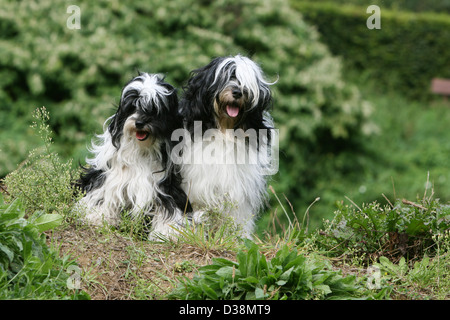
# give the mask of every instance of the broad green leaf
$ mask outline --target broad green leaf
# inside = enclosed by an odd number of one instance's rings
[[[326,273],[320,274],[316,276],[312,277],[314,278],[314,282],[313,284],[315,287],[318,286],[324,282],[330,277],[330,273],[328,272]]]
[[[60,225],[63,219],[63,216],[59,214],[44,214],[35,220],[34,223],[39,232],[43,232],[54,228]]]
[[[286,282],[290,280],[289,279],[294,269],[294,267],[292,267],[286,271],[280,276],[280,280],[285,280]]]
[[[249,276],[257,276],[257,273],[259,250],[258,246],[255,243],[249,250],[247,254],[247,270],[246,275]]]
[[[259,270],[265,274],[267,274],[269,269],[268,270],[268,266],[266,258],[264,254],[261,254],[258,265]]]
[[[264,299],[265,297],[264,290],[260,288],[256,288],[255,291],[255,298],[258,299]]]
[[[3,214],[9,216],[7,217],[23,218],[25,214],[25,212],[21,207],[22,205],[19,199],[15,199],[6,209]]]
[[[332,292],[329,286],[327,285],[322,285],[324,284],[320,285],[314,286],[314,289],[320,290],[326,295],[331,294],[329,293],[333,293]]]
[[[202,282],[201,287],[202,289],[204,294],[210,299],[215,300],[218,298],[216,292],[210,287],[203,283]]]
[[[280,280],[275,283],[279,286],[282,286],[286,284],[288,282],[284,280]]]
[[[386,257],[382,256],[378,258],[380,259],[379,260],[382,265],[389,268],[392,268],[393,266],[392,262],[390,262],[390,260]]]
[[[212,261],[215,264],[225,266],[236,266],[236,268],[238,264],[236,262],[223,258],[213,258]]]
[[[219,266],[214,264],[212,264],[210,265],[203,266],[198,269],[200,273],[205,274],[213,274],[222,267]]]
[[[288,263],[285,267],[287,269],[291,268],[293,266],[299,266],[304,264],[304,261],[307,259],[303,256],[298,255],[294,260],[293,260]]]
[[[242,281],[249,283],[255,283],[255,284],[259,282],[257,278],[253,276],[249,276],[241,280]]]
[[[408,226],[406,230],[406,233],[410,235],[417,235],[426,232],[429,227],[428,227],[425,225],[423,220],[417,219],[412,219]]]
[[[239,269],[240,273],[243,277],[246,277],[247,275],[247,270],[246,265],[247,267],[246,255],[245,253],[240,251],[241,252],[238,252],[236,257],[238,261],[239,265]]]
[[[0,251],[4,252],[8,258],[10,262],[12,262],[14,258],[14,254],[13,251],[10,250],[7,246],[0,243]]]
[[[227,278],[231,279],[233,276],[233,274],[236,275],[236,271],[240,272],[238,271],[240,270],[235,270],[237,269],[229,266],[225,266],[227,267],[223,267],[216,271],[216,274],[221,277],[226,278]]]

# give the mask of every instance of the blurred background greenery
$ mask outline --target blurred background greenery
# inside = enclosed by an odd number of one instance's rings
[[[450,77],[450,0],[421,1],[417,0],[358,0],[320,1],[284,0],[246,1],[138,0],[125,4],[119,0],[103,1],[22,1],[2,0],[0,17],[0,178],[14,170],[40,142],[30,129],[32,111],[44,105],[50,113],[50,124],[54,134],[55,148],[62,158],[73,158],[75,164],[84,163],[86,148],[95,133],[101,133],[104,120],[115,112],[122,86],[139,71],[164,73],[168,81],[180,88],[185,83],[190,71],[209,62],[212,57],[239,54],[249,55],[261,65],[269,80],[280,79],[274,87],[274,117],[280,132],[280,171],[270,182],[285,208],[291,213],[290,204],[301,221],[308,207],[318,196],[322,199],[309,210],[310,229],[320,226],[321,220],[332,218],[336,201],[350,199],[356,203],[405,197],[413,200],[431,188],[443,202],[450,200],[450,104],[441,97],[430,94],[430,82],[433,77]],[[259,231],[267,229],[275,212],[281,221],[285,218],[279,202],[272,197],[271,206],[260,220]],[[366,25],[368,6],[373,4],[381,7],[381,29],[369,30]],[[69,29],[66,23],[71,14],[66,11],[70,5],[77,5],[81,11],[80,29]]]

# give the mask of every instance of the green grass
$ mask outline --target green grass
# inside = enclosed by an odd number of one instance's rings
[[[13,199],[20,198],[26,212],[32,212],[36,210],[41,210],[47,213],[51,213],[55,212],[67,216],[71,210],[71,206],[76,198],[80,196],[78,192],[71,187],[71,183],[76,179],[79,173],[78,169],[72,168],[72,160],[63,160],[54,150],[55,146],[52,138],[53,134],[48,124],[50,116],[45,107],[36,109],[33,113],[33,123],[30,128],[40,139],[42,146],[36,148],[30,152],[28,158],[15,170],[8,175],[4,180],[8,189],[8,193]]]
[[[72,257],[84,262],[78,265],[65,254],[60,258],[57,250],[47,247],[41,231],[61,223],[58,219],[48,220],[42,215],[25,219],[18,200],[10,204],[3,204],[0,219],[2,246],[0,256],[4,273],[0,279],[0,291],[3,299],[63,299],[86,298],[92,288],[101,288],[107,298],[112,286],[120,286],[125,278],[130,287],[119,299],[271,299],[276,300],[297,299],[449,299],[450,275],[449,264],[450,234],[448,226],[450,219],[448,206],[430,198],[422,203],[409,203],[386,208],[376,204],[343,206],[335,212],[335,220],[329,223],[327,228],[305,236],[304,227],[287,209],[293,224],[286,225],[284,234],[269,235],[263,240],[243,240],[229,233],[224,242],[218,242],[219,237],[205,237],[208,226],[199,227],[193,231],[185,230],[177,239],[157,245],[143,240],[141,231],[124,228],[119,229],[103,228],[93,231],[98,234],[83,238],[78,244],[67,237],[58,241],[78,251],[79,256]],[[67,288],[70,266],[79,266],[85,291],[73,292]],[[59,228],[70,230],[73,236],[85,234],[81,229],[74,228],[65,220]],[[403,233],[412,234],[405,243],[400,242],[401,237],[390,236]],[[15,239],[7,238],[13,228]],[[121,272],[117,279],[111,275]],[[85,254],[94,254],[92,259]]]

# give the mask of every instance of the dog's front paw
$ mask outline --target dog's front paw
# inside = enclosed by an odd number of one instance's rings
[[[195,226],[195,224],[200,224],[207,221],[207,216],[208,216],[206,211],[200,210],[199,211],[195,211],[192,215],[192,222]]]

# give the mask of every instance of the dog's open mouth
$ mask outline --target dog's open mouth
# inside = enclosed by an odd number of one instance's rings
[[[136,133],[136,138],[140,141],[144,141],[149,138],[150,132],[142,130],[137,130]]]
[[[229,117],[234,118],[238,116],[240,111],[240,110],[239,106],[233,104],[230,104],[226,105],[226,112]]]

